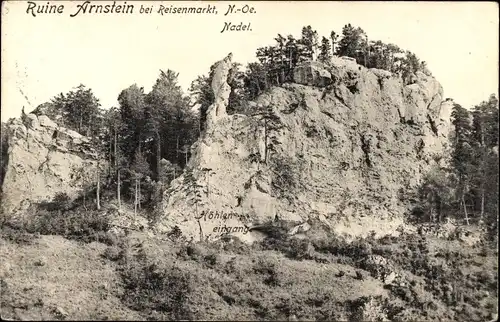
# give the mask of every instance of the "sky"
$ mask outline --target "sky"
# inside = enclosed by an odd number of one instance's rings
[[[116,1],[116,5],[135,5],[132,13],[85,14],[81,12],[71,17],[85,1],[36,1],[37,5],[64,5],[62,13],[37,13],[36,9],[27,12],[29,1],[4,1],[2,5],[1,30],[2,34],[1,77],[1,120],[20,116],[22,107],[28,112],[62,92],[66,93],[82,83],[91,89],[104,107],[117,106],[117,97],[122,90],[135,83],[149,91],[162,70],[171,69],[179,73],[179,81],[186,93],[190,83],[199,75],[207,73],[211,65],[232,51],[233,60],[244,64],[255,60],[255,49],[272,43],[277,34],[299,36],[302,26],[310,25],[322,36],[329,36],[331,30],[341,33],[342,27],[348,23],[362,28],[368,35],[369,39],[395,43],[400,47],[414,52],[422,60],[426,61],[429,68],[444,88],[444,98],[450,97],[468,109],[486,99],[492,93],[498,93],[498,13],[498,4],[493,2],[408,2],[262,1],[258,2],[198,1],[187,2],[175,1]],[[218,14],[159,14],[158,9],[173,6],[215,6]],[[251,31],[228,31],[221,33],[225,22],[251,24]],[[225,14],[230,4],[242,9],[245,4],[255,12]],[[88,5],[112,5],[114,1],[91,1]],[[140,7],[153,8],[153,13],[140,13]]]

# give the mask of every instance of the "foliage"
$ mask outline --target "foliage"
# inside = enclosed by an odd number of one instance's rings
[[[293,169],[293,161],[289,158],[279,158],[274,160],[273,161],[272,166],[273,174],[272,185],[275,191],[292,198],[295,190],[298,186],[298,179]]]
[[[5,223],[6,226],[17,231],[17,234],[23,235],[27,233],[31,234],[50,235],[60,235],[70,239],[86,242],[96,241],[110,244],[114,244],[114,238],[108,231],[111,227],[108,215],[96,210],[85,210],[81,205],[70,202],[68,198],[63,193],[54,198],[51,202],[43,203],[31,206],[30,215],[19,219],[13,219]]]
[[[420,202],[418,211],[427,216],[428,220],[435,221],[440,221],[449,215],[459,215],[464,217],[466,223],[470,225],[470,219],[474,218],[487,225],[487,229],[493,232],[497,232],[498,210],[498,100],[495,95],[491,95],[488,100],[483,102],[476,106],[470,111],[455,102],[453,106],[451,117],[454,131],[450,137],[451,149],[449,164],[445,167],[434,167],[424,178],[420,190]]]
[[[325,37],[322,37],[320,52],[318,58],[319,61],[325,63],[327,63],[331,61],[332,55],[332,50],[329,39]]]
[[[6,124],[3,122],[1,123],[0,142],[0,189],[2,189],[2,185],[6,171],[7,167],[8,153],[8,133]]]
[[[122,271],[122,276],[125,284],[126,292],[123,297],[125,302],[133,309],[150,313],[156,311],[162,315],[162,320],[192,320],[192,315],[188,308],[187,298],[191,292],[191,278],[188,273],[172,265],[158,265],[154,263],[149,263],[138,260],[133,262],[128,269]]]
[[[450,174],[440,167],[435,166],[424,176],[422,184],[419,189],[419,194],[424,213],[428,216],[426,221],[435,221],[442,222],[446,216],[450,213],[453,201],[454,192],[451,177],[450,179]],[[418,218],[421,220],[425,218]]]
[[[81,84],[74,90],[72,90],[66,94],[61,93],[52,99],[53,113],[56,111],[62,116],[62,121],[65,127],[69,128],[87,136],[94,136],[98,134],[98,129],[93,126],[100,117],[101,119],[100,105],[99,100],[93,95],[92,90]]]

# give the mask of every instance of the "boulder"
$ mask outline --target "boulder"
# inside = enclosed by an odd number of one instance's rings
[[[324,87],[332,83],[331,75],[329,71],[325,67],[322,63],[313,61],[309,61],[303,63],[295,68],[293,78],[295,83],[313,86]]]
[[[47,127],[50,128],[54,128],[54,129],[58,127],[56,123],[51,120],[45,115],[40,115],[38,118],[38,120],[41,126]]]
[[[27,118],[27,124],[26,124],[29,128],[36,129],[40,126],[40,125],[39,121],[36,115],[30,113],[29,115],[28,113],[26,120]]]

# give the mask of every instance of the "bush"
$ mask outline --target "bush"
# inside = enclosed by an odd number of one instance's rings
[[[254,266],[254,272],[265,276],[264,283],[271,286],[280,286],[279,275],[277,269],[277,263],[267,258],[259,258],[257,262]]]
[[[56,194],[52,201],[39,203],[39,208],[49,211],[59,211],[59,210],[63,211],[69,209],[72,205],[71,200],[67,194],[65,193],[60,193]]]
[[[122,251],[119,247],[115,246],[109,246],[111,247],[107,247],[102,256],[107,259],[113,261],[117,261],[121,259],[122,257]]]
[[[107,215],[95,210],[85,210],[78,207],[68,211],[70,204],[67,195],[63,194],[59,194],[51,202],[39,204],[31,209],[34,214],[13,220],[4,224],[4,225],[16,230],[18,234],[27,233],[33,234],[38,233],[42,235],[60,235],[70,239],[79,240],[85,242],[97,241],[112,245],[116,243],[116,237],[108,232],[110,225],[110,220]]]
[[[8,223],[4,225],[3,226],[0,232],[0,238],[3,239],[8,240],[17,244],[24,245],[32,245],[37,238],[37,236],[32,234],[27,233],[18,229],[10,227]]]
[[[130,268],[122,271],[122,275],[125,285],[125,292],[123,296],[123,301],[133,309],[141,311],[145,311],[150,314],[157,314],[159,319],[164,320],[192,320],[192,314],[188,308],[187,301],[189,295],[192,291],[191,288],[190,275],[177,267],[159,264],[134,261]]]

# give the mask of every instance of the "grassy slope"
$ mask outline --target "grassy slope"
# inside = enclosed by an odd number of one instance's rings
[[[0,274],[2,278],[1,285],[1,312],[2,318],[28,320],[47,320],[61,318],[66,313],[70,319],[102,319],[106,317],[110,319],[129,319],[140,318],[139,314],[127,308],[119,299],[121,281],[112,264],[100,256],[107,246],[99,243],[80,244],[66,239],[60,236],[42,236],[38,238],[33,238],[31,242],[19,244],[5,239],[0,239]]]
[[[68,319],[142,319],[269,320],[335,320],[388,318],[394,320],[436,320],[487,321],[497,310],[497,254],[479,247],[467,247],[457,241],[409,236],[399,239],[388,239],[380,241],[364,240],[352,247],[336,240],[329,240],[314,244],[305,241],[289,240],[250,247],[237,242],[227,243],[185,245],[181,243],[150,238],[142,233],[134,233],[112,247],[95,242],[85,244],[55,236],[30,237],[31,243],[15,242],[4,236],[0,240],[2,318],[15,319],[41,319],[62,318],[65,312]],[[381,254],[390,260],[395,270],[404,277],[405,283],[389,287],[371,276],[372,270],[362,265],[362,258],[367,254]]]

